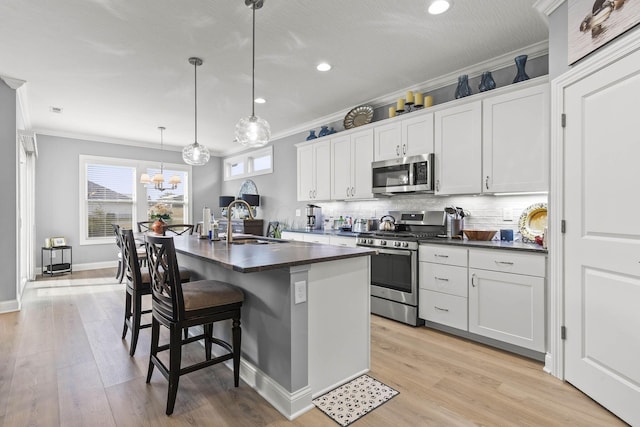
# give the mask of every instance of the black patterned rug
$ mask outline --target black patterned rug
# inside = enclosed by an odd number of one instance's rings
[[[399,392],[367,375],[363,375],[313,400],[315,406],[335,421],[342,426],[347,426],[399,394]]]

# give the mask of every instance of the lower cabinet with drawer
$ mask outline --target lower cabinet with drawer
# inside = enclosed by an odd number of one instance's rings
[[[473,333],[540,352],[545,352],[545,286],[546,256],[534,254],[518,254],[511,251],[484,250],[469,250],[469,331]]]
[[[468,290],[467,263],[467,249],[438,246],[423,246],[419,247],[419,317],[425,320],[467,331],[468,326],[467,294]]]

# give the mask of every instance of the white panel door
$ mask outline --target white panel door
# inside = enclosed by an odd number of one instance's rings
[[[637,51],[564,88],[564,103],[567,122],[565,133],[564,187],[566,224],[564,269],[566,338],[565,345],[565,378],[625,421],[632,425],[640,426],[640,222],[637,218],[640,211],[640,167],[640,138],[638,134],[638,95],[640,91],[640,53]]]
[[[401,145],[401,121],[396,121],[396,122],[375,127],[374,132],[374,160],[377,161],[396,158],[402,156]]]
[[[331,197],[331,148],[330,141],[324,141],[319,143],[313,144],[314,150],[315,191],[313,199],[315,200],[329,200]]]
[[[305,145],[307,146],[297,148],[297,197],[298,201],[308,201],[313,199],[313,191],[315,190],[314,183],[314,160],[313,145]]]
[[[412,156],[433,153],[434,147],[434,122],[433,113],[428,113],[417,117],[406,119],[402,121],[402,151],[405,156]]]
[[[482,122],[481,101],[477,101],[435,112],[435,194],[476,194],[481,192],[481,178]]]

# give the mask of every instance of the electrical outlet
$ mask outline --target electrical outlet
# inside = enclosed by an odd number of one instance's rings
[[[503,208],[503,221],[513,221],[513,210],[510,208]]]
[[[295,215],[296,217],[300,217],[301,215],[301,211],[300,209],[296,209],[295,211]]]
[[[299,281],[294,283],[294,293],[295,291],[294,300],[294,304],[298,304],[306,302],[306,281]]]

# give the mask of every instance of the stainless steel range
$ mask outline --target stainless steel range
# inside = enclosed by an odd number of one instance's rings
[[[372,247],[377,249],[378,254],[371,257],[371,313],[386,317],[416,326],[425,323],[418,318],[418,291],[419,287],[418,266],[418,239],[446,237],[446,213],[442,211],[409,211],[407,212],[390,212],[389,214],[395,221],[394,231],[379,231],[372,233],[358,235],[357,242],[358,246]]]

